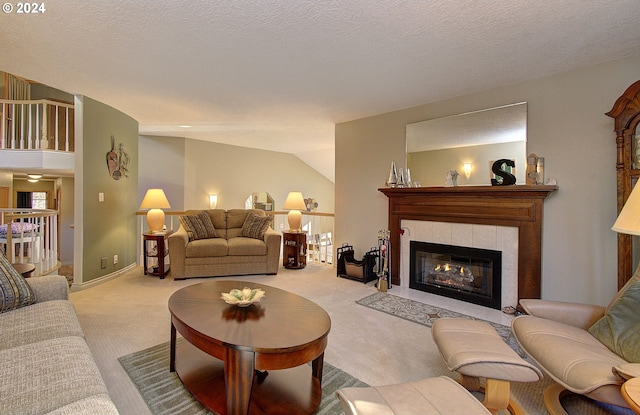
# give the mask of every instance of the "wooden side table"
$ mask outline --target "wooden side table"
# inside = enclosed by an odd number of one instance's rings
[[[164,279],[167,272],[169,271],[170,265],[168,261],[168,256],[169,252],[166,240],[174,231],[164,231],[162,232],[153,233],[147,232],[143,233],[143,249],[144,275],[156,275],[160,277],[160,279]],[[155,258],[157,261],[157,267],[148,267],[149,258]],[[153,247],[149,248],[151,244]]]
[[[283,232],[283,267],[290,269],[303,269],[306,265],[306,258],[307,250],[306,233],[300,232]]]
[[[640,378],[632,378],[624,383],[621,388],[621,392],[623,397],[629,406],[636,414],[640,414]]]

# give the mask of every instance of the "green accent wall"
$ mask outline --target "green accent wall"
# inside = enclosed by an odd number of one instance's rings
[[[82,108],[81,119],[76,127],[80,126],[82,131],[81,157],[76,157],[76,196],[81,189],[82,201],[80,224],[78,228],[78,213],[76,212],[76,232],[81,232],[82,283],[84,283],[115,272],[136,262],[136,218],[135,213],[138,207],[137,187],[138,183],[138,122],[120,111],[87,97],[76,96],[76,104],[80,103]],[[111,149],[111,136],[115,137],[115,152],[121,143],[129,157],[127,177],[115,180],[110,176],[105,157]],[[101,268],[101,258],[107,258],[107,268]],[[104,193],[104,201],[99,201],[99,193]],[[118,264],[114,264],[114,255],[118,255]]]

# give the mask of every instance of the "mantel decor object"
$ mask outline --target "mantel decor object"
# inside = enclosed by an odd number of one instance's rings
[[[495,176],[494,178],[491,178],[491,182],[492,186],[501,186],[516,185],[516,177],[510,172],[515,171],[515,161],[510,159],[500,159],[492,163],[491,170]]]
[[[392,160],[389,175],[387,181],[387,186],[392,187],[396,187],[397,182],[398,180],[398,176],[395,162],[393,161]]]
[[[228,304],[232,305],[236,305],[240,307],[246,307],[254,303],[258,302],[265,296],[265,292],[261,289],[253,289],[246,287],[242,289],[233,289],[228,293],[222,293],[220,298]]]
[[[446,173],[444,187],[456,187],[457,185],[457,178],[459,174],[456,170],[451,170]]]

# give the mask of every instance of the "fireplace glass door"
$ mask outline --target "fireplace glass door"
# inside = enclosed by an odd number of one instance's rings
[[[499,251],[415,241],[410,241],[411,252],[410,269],[410,288],[416,289],[497,309],[501,307],[501,271],[502,267],[501,252]]]

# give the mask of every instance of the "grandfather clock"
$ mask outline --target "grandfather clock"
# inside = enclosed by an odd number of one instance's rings
[[[640,176],[640,81],[635,81],[616,101],[612,109],[606,114],[614,119],[616,136],[617,156],[616,166],[617,174],[617,209],[618,215]],[[618,290],[632,277],[640,259],[640,237],[623,234],[618,234]]]

